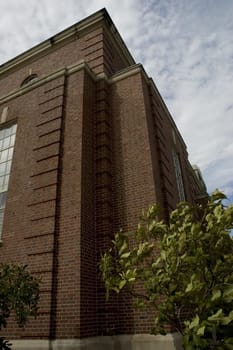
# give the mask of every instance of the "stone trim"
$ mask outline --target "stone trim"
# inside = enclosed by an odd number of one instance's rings
[[[0,105],[9,101],[10,100],[22,95],[46,83],[63,75],[67,75],[68,76],[74,73],[83,69],[91,76],[93,80],[97,81],[102,79],[106,80],[109,84],[113,84],[128,77],[136,74],[141,73],[146,82],[155,92],[170,121],[177,133],[181,141],[186,149],[186,145],[175,123],[154,82],[152,78],[149,77],[141,64],[135,64],[120,71],[115,74],[111,77],[107,78],[105,74],[101,73],[97,75],[94,74],[86,62],[83,59],[72,65],[62,68],[46,76],[36,80],[16,90],[15,90],[4,96],[0,97]]]
[[[112,84],[128,77],[138,73],[141,73],[147,84],[155,93],[158,98],[165,113],[168,117],[170,121],[177,133],[181,142],[185,148],[186,150],[186,145],[174,121],[170,113],[155,84],[152,78],[150,77],[149,77],[142,64],[135,64],[122,70],[113,75],[108,81]]]
[[[34,80],[30,83],[17,89],[12,91],[6,95],[0,96],[0,105],[7,102],[12,99],[25,94],[30,91],[46,83],[64,75],[68,76],[73,74],[83,69],[91,76],[93,80],[97,81],[103,79],[107,80],[110,84],[122,79],[124,79],[131,75],[135,74],[142,70],[142,66],[140,64],[136,64],[119,72],[110,79],[109,79],[103,74],[95,75],[91,70],[88,65],[84,60],[81,60],[76,63],[72,65],[65,67],[61,68],[58,70],[44,77]]]
[[[96,78],[95,77],[88,66],[84,61],[85,60],[80,60],[80,61],[73,65],[66,67],[64,67],[46,76],[36,80],[34,80],[30,83],[13,91],[12,91],[8,94],[1,97],[0,98],[0,105],[6,102],[19,96],[23,95],[32,90],[46,83],[64,75],[70,75],[80,70],[84,69],[91,75],[94,80]]]
[[[67,69],[63,68],[56,71],[49,75],[40,79],[34,80],[30,83],[18,89],[12,91],[8,94],[1,97],[0,98],[0,105],[6,102],[19,96],[23,95],[28,92],[44,84],[45,83],[57,78],[65,74]]]
[[[155,335],[143,334],[129,335],[107,336],[89,338],[79,339],[59,339],[51,341],[47,340],[18,340],[12,341],[13,346],[12,350],[155,350],[182,350],[182,341],[181,336],[177,333],[172,333],[165,336],[159,335],[153,336]]]
[[[111,76],[108,80],[110,84],[112,84],[121,80],[125,79],[130,76],[134,75],[138,73],[142,73],[145,77],[147,79],[148,79],[146,74],[144,70],[142,65],[140,64],[136,64],[121,70],[115,74]]]

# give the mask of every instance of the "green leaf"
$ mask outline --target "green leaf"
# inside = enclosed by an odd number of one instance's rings
[[[186,294],[187,293],[193,290],[193,285],[192,280],[187,286],[185,290]]]
[[[129,281],[130,283],[135,281],[136,279],[136,277],[132,277],[128,279],[128,283]]]
[[[125,259],[129,257],[131,253],[132,252],[125,252],[127,253],[123,253],[120,257],[120,258]]]
[[[229,314],[229,315],[222,318],[221,323],[223,325],[227,325],[231,322],[233,321],[233,309]]]
[[[189,329],[192,329],[198,326],[199,324],[200,319],[198,315],[196,315],[193,319],[191,323],[189,325]]]
[[[210,200],[211,198],[211,201],[221,200],[226,199],[226,196],[221,192],[217,189],[212,193]]]
[[[119,250],[119,255],[121,256],[124,251],[128,248],[128,244],[126,240],[124,240],[122,245]]]
[[[232,320],[232,318],[228,316],[224,316],[226,317],[222,317],[221,322],[222,325],[228,325]]]
[[[233,300],[233,285],[229,285],[231,286],[226,287],[223,293],[223,299],[227,302],[229,303],[230,302]]]
[[[202,336],[204,335],[205,330],[205,326],[203,326],[199,328],[197,332],[197,335]]]
[[[184,335],[183,337],[183,341],[184,349],[187,350],[193,350],[193,346],[190,344],[190,340],[189,335]]]
[[[223,310],[221,309],[219,309],[215,314],[209,317],[208,318],[209,321],[217,321],[221,320],[221,319],[223,316]]]
[[[160,253],[162,259],[165,260],[166,260],[166,253],[163,249]]]
[[[111,289],[117,293],[119,293],[120,289],[119,291],[119,288],[115,287],[111,287],[113,288]]]
[[[193,274],[191,277],[190,283],[187,285],[185,292],[187,293],[193,290],[194,288],[193,281],[195,280],[196,276],[196,274]],[[187,262],[190,262],[190,256],[187,256],[186,259]]]
[[[214,301],[220,298],[221,296],[221,292],[218,288],[217,290],[213,290],[211,301]]]
[[[119,284],[119,290],[120,290],[126,285],[127,281],[125,280],[121,280]]]

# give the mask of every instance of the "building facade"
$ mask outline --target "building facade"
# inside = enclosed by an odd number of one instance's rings
[[[203,194],[189,162],[185,144],[152,79],[148,77],[142,66],[135,63],[105,9],[103,9],[0,66],[0,225],[1,235],[0,262],[15,262],[28,265],[29,270],[41,279],[41,298],[38,319],[32,319],[24,329],[18,328],[12,319],[3,334],[13,341],[14,349],[148,349],[156,343],[158,347],[166,341],[170,349],[175,348],[176,336],[171,334],[165,338],[148,335],[153,318],[135,309],[127,294],[106,302],[104,289],[99,277],[98,264],[100,254],[108,248],[114,233],[120,228],[127,230],[134,229],[142,209],[153,203],[159,203],[163,209],[164,219],[180,200],[194,202],[197,195]]]

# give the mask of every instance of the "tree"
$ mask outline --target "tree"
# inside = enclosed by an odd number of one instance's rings
[[[193,207],[187,203],[180,203],[177,208],[170,214],[169,223],[165,223],[159,219],[159,210],[157,206],[151,206],[148,211],[143,213],[136,231],[130,234],[121,232],[117,233],[113,242],[113,246],[101,257],[100,268],[108,297],[110,290],[119,293],[126,288],[135,298],[138,306],[150,306],[151,310],[155,310],[155,321],[152,330],[153,334],[165,334],[165,325],[170,324],[175,329],[182,334],[184,349],[233,349],[233,240],[230,233],[233,226],[233,206],[224,207],[223,202],[225,196],[216,190],[205,205],[198,205]],[[137,283],[143,284],[145,293],[137,295]]]
[[[35,278],[26,270],[26,266],[15,265],[5,264],[1,264],[0,267],[0,329],[7,327],[7,321],[13,311],[15,314],[17,323],[22,327],[27,321],[29,316],[37,316],[39,297],[39,281]],[[0,341],[0,349],[5,350],[10,349],[11,344],[3,338],[1,336]]]

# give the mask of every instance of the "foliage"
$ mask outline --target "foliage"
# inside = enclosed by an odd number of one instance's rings
[[[12,344],[6,340],[5,339],[4,337],[0,337],[0,349],[3,350],[11,350],[11,348]]]
[[[10,316],[11,312],[14,311],[16,318],[17,323],[22,327],[27,321],[29,316],[36,316],[38,310],[39,294],[39,281],[33,277],[26,269],[26,266],[15,265],[1,264],[0,267],[0,329],[7,327],[7,321]],[[11,344],[7,342],[4,338],[0,338],[0,349],[9,350]]]
[[[151,206],[148,211],[144,212],[136,230],[133,234],[127,234],[120,232],[115,235],[112,248],[101,257],[100,268],[108,296],[110,291],[120,292],[126,288],[136,299],[138,305],[155,307],[155,322],[152,330],[154,334],[165,334],[165,325],[170,324],[183,335],[183,342],[185,350],[198,349],[233,349],[233,240],[229,232],[233,227],[233,206],[224,207],[223,202],[225,196],[216,190],[210,197],[208,203],[193,207],[186,203],[180,203],[176,209],[170,214],[169,225],[158,219],[158,206]],[[144,284],[144,294],[137,294],[137,283]]]

